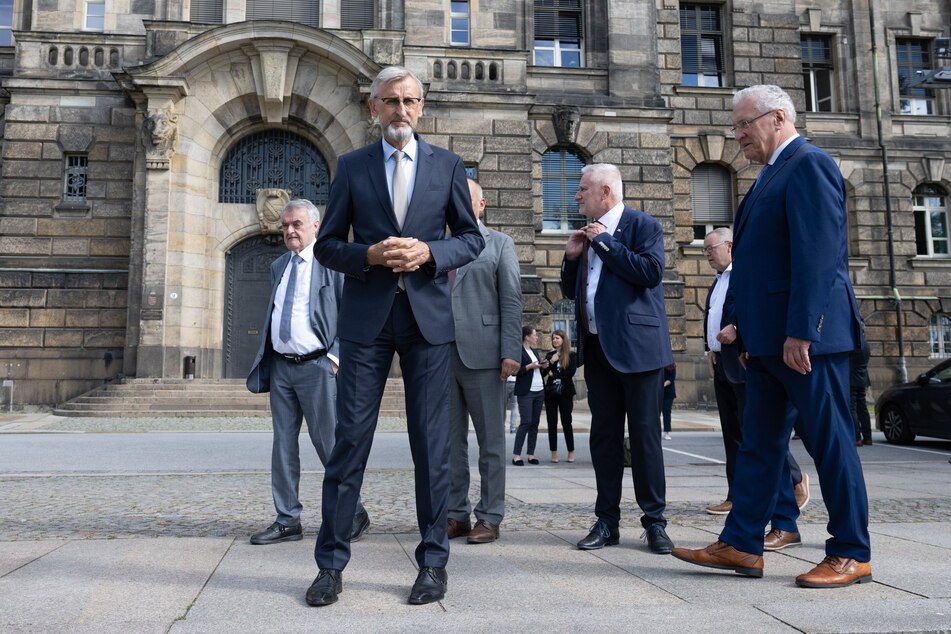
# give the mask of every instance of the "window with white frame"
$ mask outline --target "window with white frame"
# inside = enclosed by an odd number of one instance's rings
[[[929,335],[931,347],[931,357],[951,357],[951,315],[945,314],[937,314],[932,316],[929,322]]]
[[[0,46],[12,46],[13,10],[13,0],[0,0]]]
[[[833,80],[832,37],[823,35],[801,35],[801,53],[803,82],[806,95],[806,111],[815,112],[834,112]]]
[[[927,115],[934,114],[934,92],[921,86],[911,87],[908,85],[932,70],[931,40],[922,39],[896,38],[896,57],[900,99],[900,114]]]
[[[190,11],[190,21],[197,23],[222,24],[223,20],[223,0],[191,0]]]
[[[84,154],[66,154],[65,161],[63,199],[64,203],[80,204],[86,202],[88,162],[88,156]]]
[[[578,341],[576,316],[575,313],[575,301],[564,299],[554,303],[551,308],[552,324],[552,331],[561,330],[565,332],[568,336],[571,347],[576,350]]]
[[[947,193],[942,187],[931,184],[924,184],[915,189],[913,193],[913,208],[915,220],[916,244],[918,256],[951,257],[951,232],[949,232]]]
[[[586,223],[578,209],[578,205],[574,198],[580,184],[584,163],[581,158],[569,149],[561,148],[547,151],[542,156],[542,189],[543,211],[543,230],[555,232],[568,232],[579,228]]]
[[[105,5],[105,0],[87,0],[85,4],[85,15],[84,26],[85,30],[96,31],[104,31]]]
[[[452,1],[450,4],[450,41],[453,46],[470,46],[470,3],[467,1]]]
[[[374,0],[341,0],[340,6],[341,16],[341,27],[345,29],[372,29],[375,25],[375,14],[376,12]]]
[[[583,8],[581,0],[534,0],[534,47],[533,64],[539,66],[568,67],[581,67],[583,63],[582,48],[582,16]]]
[[[680,23],[682,78],[682,85],[689,86],[717,87],[723,85],[724,62],[723,47],[723,31],[720,5],[706,4],[681,4],[679,9]]]
[[[730,172],[723,166],[711,163],[701,163],[694,168],[690,179],[694,237],[694,241],[703,241],[706,235],[716,227],[732,227],[734,209],[732,180]]]
[[[320,2],[316,0],[247,0],[246,15],[248,20],[284,20],[307,25],[315,28],[319,27],[320,9]]]

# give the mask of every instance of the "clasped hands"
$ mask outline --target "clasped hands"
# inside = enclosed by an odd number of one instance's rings
[[[433,258],[427,243],[411,237],[397,237],[391,236],[369,247],[366,257],[366,264],[371,265],[379,265],[391,268],[394,273],[408,273],[416,270]]]

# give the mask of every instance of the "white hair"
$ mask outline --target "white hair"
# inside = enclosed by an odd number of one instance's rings
[[[585,165],[582,169],[582,174],[590,174],[592,179],[596,185],[605,185],[609,187],[616,200],[623,200],[623,183],[619,169],[614,164],[602,163]]]
[[[422,81],[416,75],[406,68],[401,66],[389,66],[380,71],[371,84],[370,89],[370,98],[375,98],[383,86],[410,76],[416,83],[419,91],[418,97],[422,98],[424,93]]]
[[[733,98],[733,106],[750,97],[755,97],[754,108],[758,113],[764,113],[775,110],[783,110],[789,122],[796,123],[796,112],[791,98],[784,90],[775,85],[755,85],[738,91]]]
[[[316,222],[320,221],[320,213],[318,208],[310,201],[306,199],[295,199],[289,201],[283,206],[281,214],[282,215],[288,211],[296,209],[302,209],[306,211],[310,219]]]
[[[732,230],[728,227],[719,227],[709,232],[705,238],[715,234],[724,242],[733,242],[733,234]]]

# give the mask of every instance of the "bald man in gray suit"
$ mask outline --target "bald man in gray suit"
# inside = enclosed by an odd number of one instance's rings
[[[486,245],[477,259],[459,268],[451,282],[451,296],[456,339],[451,351],[450,412],[450,488],[448,518],[448,538],[468,536],[468,543],[489,543],[498,539],[500,525],[504,515],[505,474],[505,431],[506,379],[518,371],[521,352],[521,327],[522,307],[519,267],[512,238],[502,233],[489,229],[480,220],[479,229]],[[468,435],[470,415],[479,445],[480,499],[474,510],[477,521],[474,528],[470,522]],[[481,186],[471,179],[467,179],[474,213],[478,220],[486,205]]]

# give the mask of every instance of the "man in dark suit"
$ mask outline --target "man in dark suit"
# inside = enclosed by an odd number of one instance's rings
[[[289,250],[271,265],[272,288],[259,348],[247,381],[248,390],[255,393],[270,392],[273,430],[272,463],[272,494],[277,513],[277,520],[266,529],[251,536],[251,544],[261,545],[302,540],[301,514],[302,506],[299,500],[300,463],[298,442],[302,418],[306,419],[309,435],[322,464],[326,465],[334,443],[336,387],[334,378],[338,365],[337,315],[343,284],[343,276],[322,266],[314,259],[314,240],[320,224],[318,210],[309,200],[291,200],[283,207],[281,219],[284,241]],[[358,503],[352,526],[351,541],[359,539],[369,527],[369,517],[362,504]]]
[[[583,367],[592,419],[589,440],[597,487],[596,514],[598,518],[585,538],[578,542],[579,549],[596,549],[619,543],[620,504],[624,469],[624,425],[627,418],[632,457],[632,471],[636,500],[643,513],[641,520],[650,549],[657,554],[668,554],[674,546],[665,532],[666,520],[664,516],[666,489],[663,456],[657,422],[661,406],[663,368],[672,363],[672,358],[662,283],[665,261],[663,234],[660,224],[646,213],[629,208],[622,203],[623,187],[619,169],[609,164],[585,165],[576,198],[580,212],[592,221],[569,237],[562,266],[561,287],[566,298],[575,300],[576,316],[579,326],[578,365]]]
[[[500,232],[489,229],[480,221],[479,228],[486,246],[478,258],[457,270],[451,283],[451,294],[456,341],[452,345],[450,391],[451,456],[450,467],[451,482],[448,515],[448,537],[467,536],[468,543],[490,543],[497,539],[504,514],[505,478],[505,385],[508,377],[518,372],[521,349],[522,304],[519,267],[513,239]],[[470,474],[469,470],[468,435],[470,416],[479,447],[480,498],[474,510],[477,521],[473,528],[470,519],[472,508],[469,498]],[[481,186],[469,178],[468,185],[475,217],[479,219],[486,205]]]
[[[423,107],[423,88],[419,79],[403,67],[387,67],[371,83],[369,109],[383,130],[383,140],[339,157],[324,220],[316,240],[315,255],[323,265],[346,274],[339,320],[341,369],[338,378],[338,421],[335,446],[326,469],[323,485],[322,523],[314,552],[320,572],[305,596],[311,606],[335,603],[342,588],[342,571],[350,557],[350,519],[354,512],[393,354],[398,352],[405,388],[409,439],[415,462],[416,505],[421,541],[415,551],[419,571],[408,601],[416,605],[443,599],[447,584],[448,537],[446,532],[449,483],[449,405],[450,347],[454,332],[447,273],[475,259],[485,245],[471,207],[462,159],[417,137],[414,128]],[[444,240],[447,225],[452,236]]]
[[[790,97],[777,86],[752,86],[735,94],[732,117],[734,134],[747,159],[766,165],[738,209],[735,222],[734,259],[730,285],[738,329],[748,360],[744,440],[737,458],[732,507],[718,541],[702,550],[674,549],[674,556],[690,563],[762,577],[764,529],[772,513],[793,423],[784,416],[789,402],[799,411],[800,435],[814,459],[829,517],[825,560],[795,581],[801,587],[838,587],[871,580],[867,496],[849,411],[848,353],[860,344],[859,312],[848,275],[845,185],[834,159],[796,134],[795,111]]]

